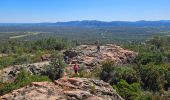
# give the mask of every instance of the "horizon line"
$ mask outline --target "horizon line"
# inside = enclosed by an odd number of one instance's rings
[[[107,23],[112,22],[137,22],[144,21],[149,22],[162,21],[170,21],[170,19],[166,19],[168,20],[137,20],[133,21],[127,20],[115,20],[111,21],[97,20],[75,20],[61,21],[57,21],[49,22],[51,21],[47,22],[49,21],[43,22],[0,22],[0,24],[27,24],[38,23],[36,24],[40,23],[38,24],[45,23],[58,23],[71,22],[77,22],[88,21],[92,21],[105,22],[109,22]]]

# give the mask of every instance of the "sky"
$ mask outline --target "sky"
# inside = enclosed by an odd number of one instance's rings
[[[0,0],[0,23],[23,23],[27,22],[31,23],[44,22],[51,22],[81,20],[90,20],[111,21],[127,21],[148,20],[170,20],[170,0]]]

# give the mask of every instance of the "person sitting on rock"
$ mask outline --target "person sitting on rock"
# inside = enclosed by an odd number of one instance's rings
[[[74,67],[73,65],[73,69],[76,75],[77,73],[78,75],[78,72],[79,67],[76,61]]]

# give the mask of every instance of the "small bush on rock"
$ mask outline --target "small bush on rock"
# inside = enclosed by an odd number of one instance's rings
[[[109,61],[106,62],[105,61],[101,67],[102,69],[100,76],[100,79],[105,80],[103,81],[108,82],[112,76],[111,74],[113,70],[113,62]]]
[[[6,94],[7,93],[11,91],[27,85],[31,83],[32,82],[38,82],[45,81],[49,81],[49,78],[46,76],[32,75],[28,72],[23,70],[23,71],[20,72],[22,73],[19,73],[16,79],[13,83],[8,83],[6,84],[2,87],[0,87],[0,95]]]
[[[63,61],[61,56],[57,55],[53,55],[51,63],[47,68],[47,74],[52,81],[53,81],[62,77],[64,73],[65,68],[65,64],[64,61]]]

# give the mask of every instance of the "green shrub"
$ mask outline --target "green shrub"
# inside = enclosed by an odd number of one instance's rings
[[[162,64],[164,59],[163,55],[159,52],[152,53],[148,52],[143,53],[139,54],[135,60],[137,60],[135,62],[139,64],[145,65],[149,63],[153,63],[159,65],[157,64]]]
[[[96,92],[96,85],[94,83],[91,87],[90,93],[91,92],[93,94],[97,93]]]
[[[167,89],[170,88],[170,69],[168,70],[166,70],[165,74],[165,78],[166,82],[164,86],[165,90],[169,90]]]
[[[70,47],[71,44],[69,43],[71,42],[64,39],[54,38],[49,38],[47,39],[43,39],[35,42],[34,45],[34,49],[35,47],[38,51],[38,49],[45,50],[62,50],[66,48]]]
[[[47,70],[47,74],[52,81],[53,81],[62,77],[64,73],[65,67],[65,63],[63,61],[62,57],[57,55],[54,55],[52,58],[51,64],[48,66],[47,65],[47,69],[45,70]]]
[[[24,64],[31,62],[30,61],[29,57],[30,58],[28,55],[21,55],[23,56],[18,56],[16,57],[14,63],[13,61],[13,65]]]
[[[117,85],[113,85],[113,88],[116,89],[116,90],[119,94],[121,96],[125,99],[128,100],[139,100],[141,93],[140,84],[139,83],[135,83],[129,84],[124,80],[120,80],[120,81]]]
[[[152,97],[152,93],[149,91],[143,91],[140,97],[140,100],[153,100]]]
[[[166,72],[165,74],[166,70],[163,66],[159,65],[149,64],[147,65],[142,65],[139,67],[139,71],[142,83],[143,84],[143,88],[147,90],[147,89],[151,90],[155,92],[157,91],[161,91],[163,89],[164,85],[166,82],[165,78]]]
[[[117,84],[121,79],[126,80],[126,82],[130,83],[139,82],[140,80],[140,78],[136,70],[134,70],[132,66],[134,65],[123,65],[121,66],[115,66],[112,72],[111,79],[111,83],[113,84]]]
[[[128,83],[139,82],[140,78],[139,80],[139,76],[138,73],[134,70],[132,66],[134,65],[128,66],[130,65],[124,65],[116,66],[112,64],[114,63],[110,62],[105,62],[102,66],[102,70],[100,75],[100,79],[101,79],[112,84],[116,84],[122,79],[127,81]]]
[[[8,57],[6,57],[0,58],[0,69],[1,69],[8,66],[12,65],[15,60],[16,59],[11,56]]]
[[[112,74],[111,74],[113,70],[113,62],[109,61],[107,61],[103,63],[101,67],[102,69],[100,76],[100,79],[105,80],[103,81],[108,82],[112,79],[110,79],[112,76]]]

